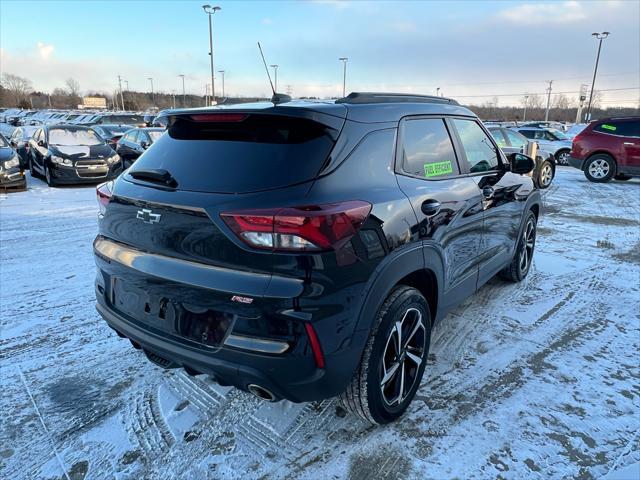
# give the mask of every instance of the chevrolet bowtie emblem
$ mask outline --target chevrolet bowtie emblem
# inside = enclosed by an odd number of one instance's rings
[[[159,223],[162,215],[153,213],[151,209],[142,209],[137,211],[136,218],[141,220],[145,223],[152,224]]]

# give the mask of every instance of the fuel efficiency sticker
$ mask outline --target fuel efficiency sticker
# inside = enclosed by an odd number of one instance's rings
[[[427,164],[424,164],[424,173],[426,178],[433,177],[453,173],[453,167],[451,161],[442,161],[444,162],[439,162]]]

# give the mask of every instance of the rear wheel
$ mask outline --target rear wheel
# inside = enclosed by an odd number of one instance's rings
[[[557,163],[561,165],[569,165],[568,158],[569,158],[570,150],[564,149],[566,150],[561,150],[556,153],[555,156]]]
[[[388,296],[377,315],[372,333],[365,348],[361,362],[350,384],[340,398],[344,407],[351,412],[373,423],[382,424],[394,421],[402,415],[411,402],[420,384],[424,371],[428,354],[431,330],[431,316],[429,307],[423,295],[416,289],[406,286],[399,286]]]
[[[609,155],[603,154],[597,154],[589,158],[585,164],[584,171],[586,178],[592,182],[599,183],[604,183],[610,181],[613,177],[616,170],[616,166],[614,160]]]
[[[544,161],[541,166],[538,176],[538,185],[540,189],[545,189],[549,187],[554,177],[554,171],[553,167],[549,161]]]
[[[535,214],[529,210],[522,234],[521,234],[515,254],[509,266],[500,273],[501,278],[514,282],[518,282],[523,280],[527,275],[530,269],[535,247],[537,224],[537,220]]]

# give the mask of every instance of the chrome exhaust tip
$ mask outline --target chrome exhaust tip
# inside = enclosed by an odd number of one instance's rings
[[[276,401],[276,396],[272,392],[265,388],[258,385],[252,384],[247,385],[247,389],[250,393],[259,398],[266,401],[272,402]]]

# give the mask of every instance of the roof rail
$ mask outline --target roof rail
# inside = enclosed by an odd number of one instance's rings
[[[459,105],[457,101],[450,98],[415,94],[391,93],[359,92],[351,92],[348,96],[336,100],[335,103],[354,104],[389,103],[433,103]]]

